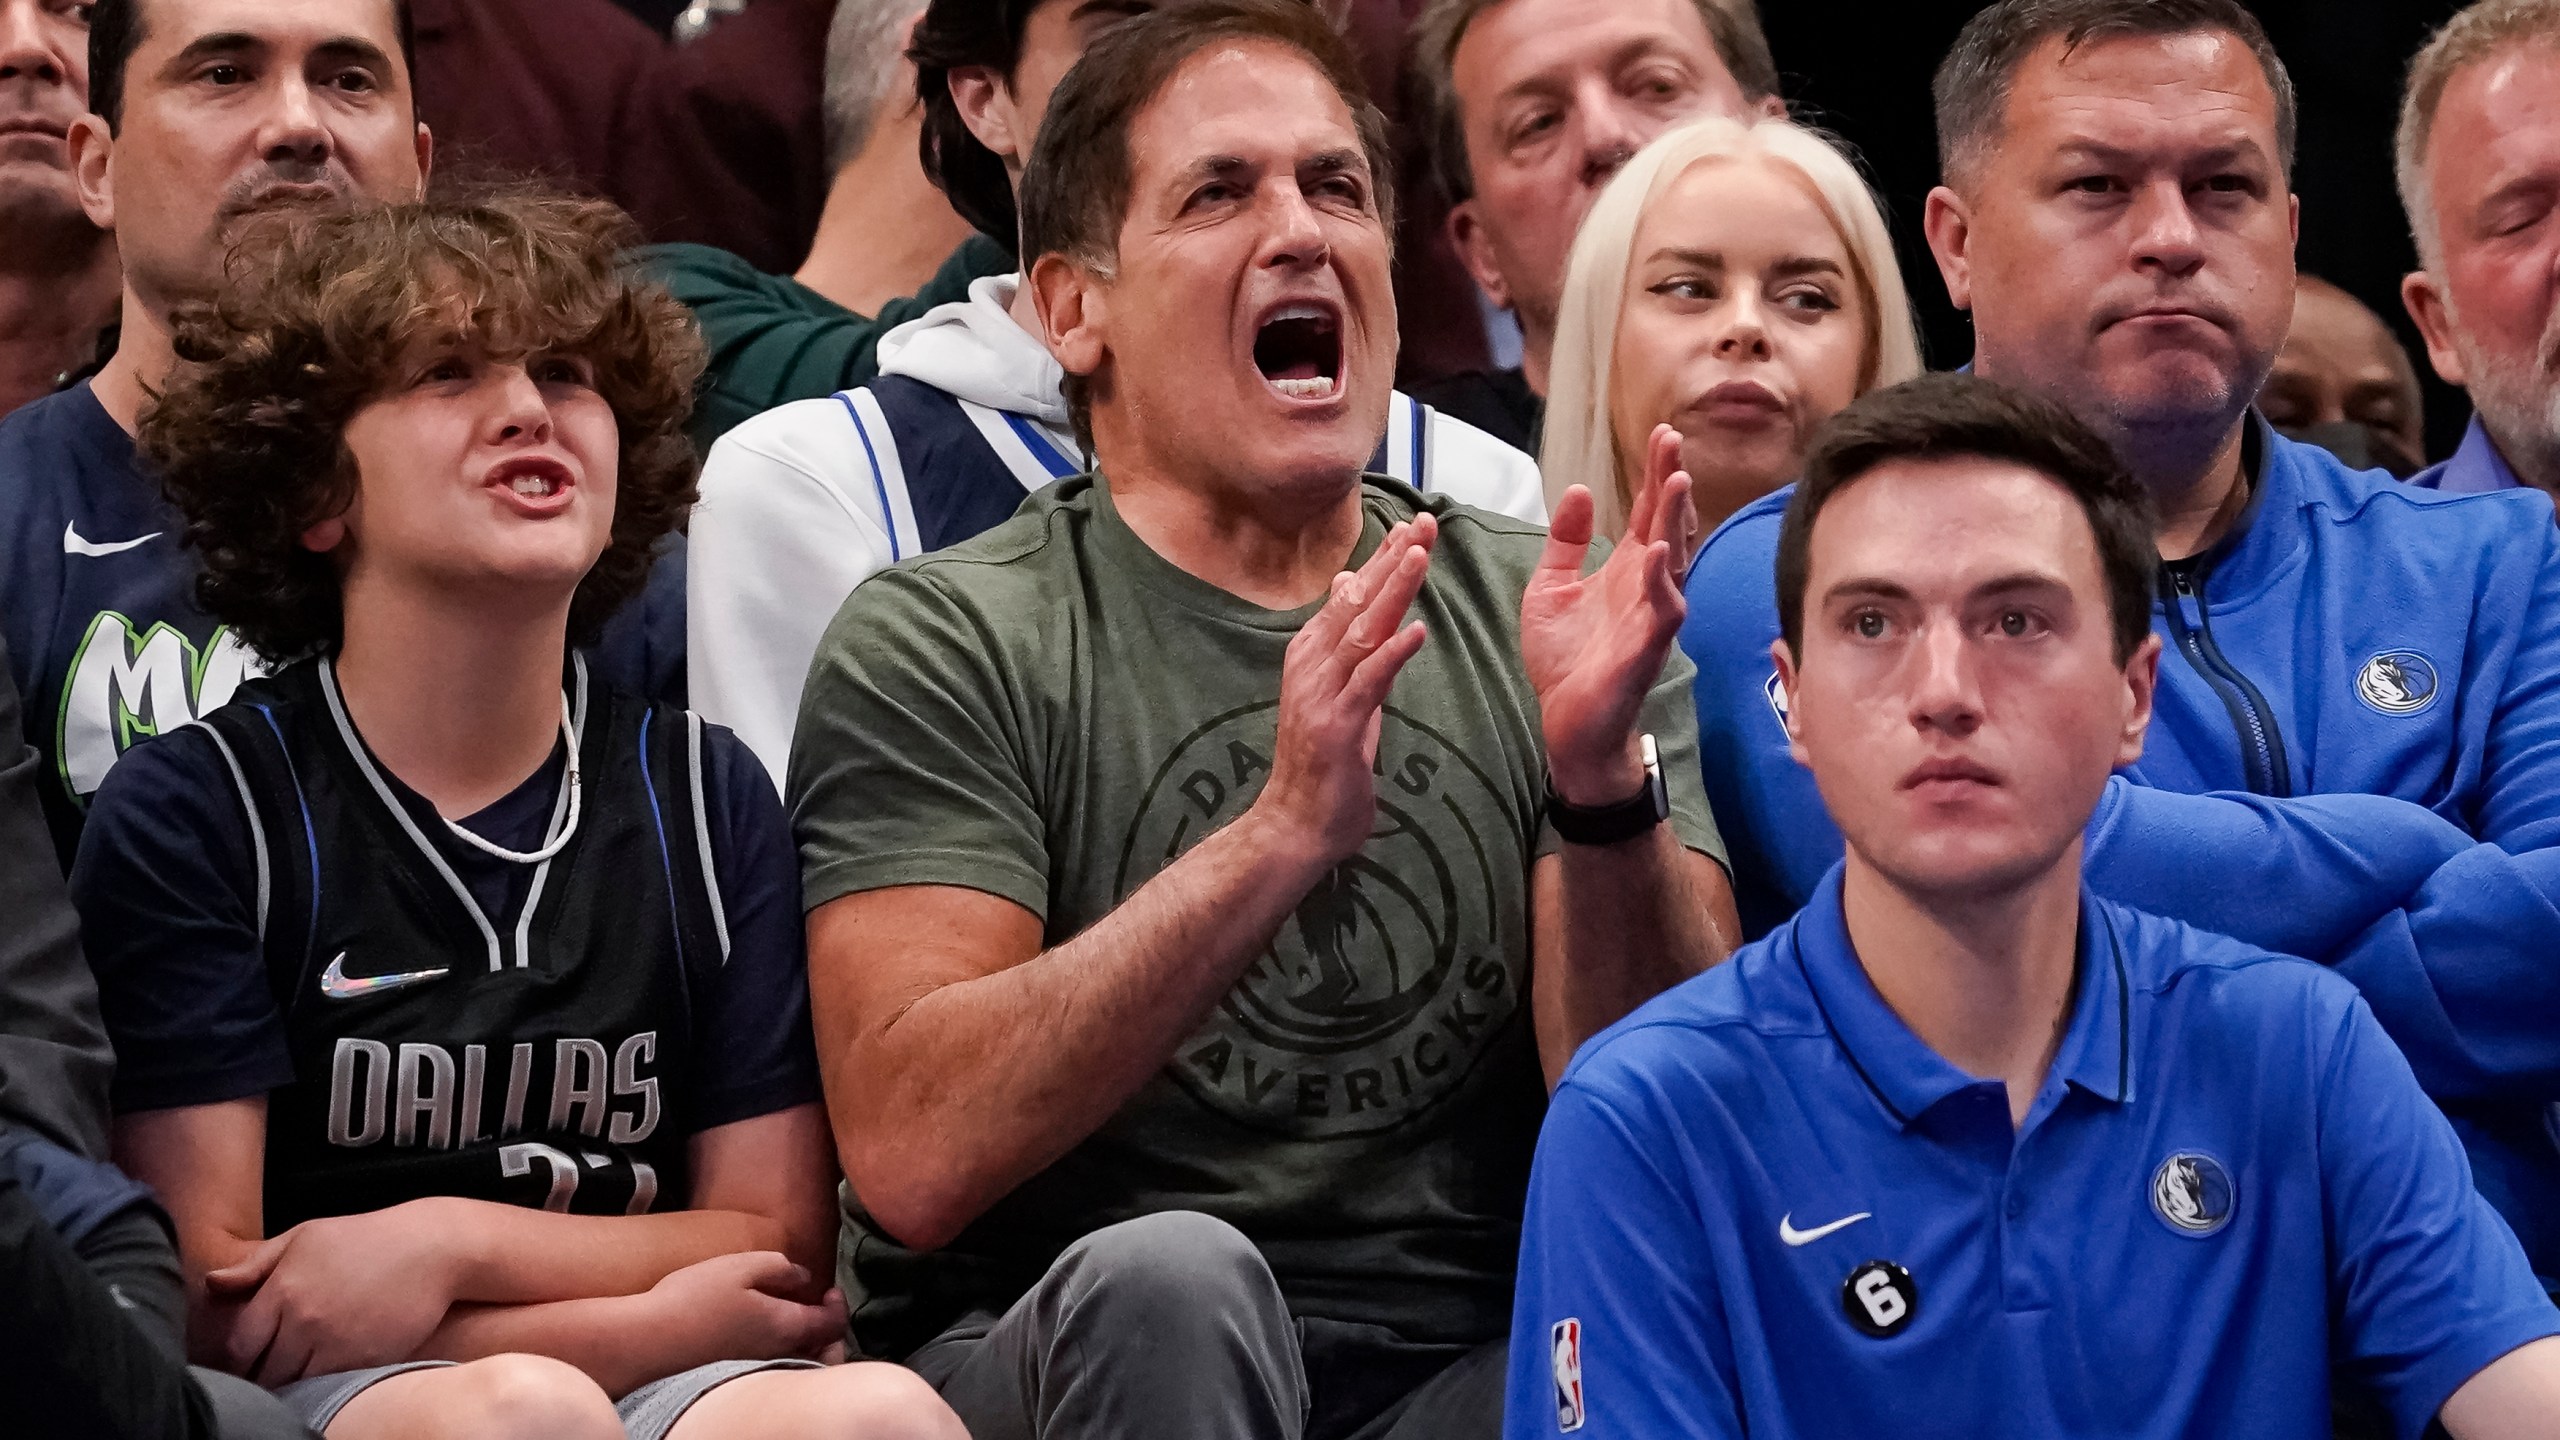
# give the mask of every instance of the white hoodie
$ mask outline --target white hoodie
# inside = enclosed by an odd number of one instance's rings
[[[688,689],[693,710],[738,732],[781,786],[805,675],[829,622],[855,585],[913,551],[906,476],[894,454],[882,464],[851,409],[870,398],[860,390],[782,405],[733,428],[715,443],[705,463],[688,543]],[[921,381],[956,398],[989,445],[1030,492],[1050,483],[1053,471],[1006,417],[1023,420],[1055,458],[1077,456],[1058,361],[1008,313],[1019,276],[977,279],[965,300],[937,307],[880,339],[880,372]],[[1399,394],[1390,408],[1389,473],[1426,491],[1538,524],[1546,519],[1543,488],[1533,459],[1479,430]],[[1410,474],[1418,451],[1424,474]]]

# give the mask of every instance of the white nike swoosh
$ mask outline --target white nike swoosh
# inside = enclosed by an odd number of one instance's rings
[[[1790,1211],[1782,1220],[1779,1232],[1781,1240],[1790,1247],[1798,1247],[1811,1243],[1850,1225],[1872,1217],[1870,1212],[1861,1212],[1809,1230],[1799,1230],[1792,1227]]]
[[[165,532],[153,532],[133,539],[116,542],[92,542],[79,535],[75,523],[67,523],[63,542],[64,552],[69,555],[93,557],[109,556],[133,549],[161,536]]]
[[[321,992],[328,998],[342,1000],[365,997],[390,990],[441,978],[449,973],[447,967],[370,977],[347,977],[342,969],[347,952],[341,951],[326,967],[320,979]]]

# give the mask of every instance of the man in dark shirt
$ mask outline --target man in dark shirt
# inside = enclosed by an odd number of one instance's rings
[[[91,12],[92,113],[75,122],[68,143],[88,216],[114,232],[124,271],[120,346],[96,377],[0,419],[0,623],[29,712],[25,734],[45,760],[44,802],[60,856],[68,863],[88,799],[128,747],[215,710],[258,665],[248,651],[196,603],[197,557],[182,547],[183,525],[138,461],[132,437],[147,401],[173,367],[172,316],[220,290],[230,243],[262,213],[414,198],[425,185],[432,140],[414,114],[400,7],[392,0],[317,0],[285,9],[242,0],[102,0]],[[671,554],[591,655],[607,678],[643,694],[668,695],[682,686],[682,562]]]

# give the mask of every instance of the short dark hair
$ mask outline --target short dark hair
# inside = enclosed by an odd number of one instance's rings
[[[128,63],[145,36],[142,11],[145,0],[96,0],[89,17],[88,59],[90,111],[105,119],[110,135],[120,128],[125,75]],[[408,0],[387,0],[393,9],[401,63],[408,80],[414,115],[416,78],[414,33]]]
[[[1043,0],[933,0],[914,27],[907,55],[914,62],[922,119],[919,145],[922,170],[944,193],[955,211],[981,232],[1011,251],[1018,244],[1018,215],[1010,178],[1002,161],[970,132],[949,89],[950,72],[970,65],[991,67],[1010,82],[1020,61],[1023,37],[1031,14]]]
[[[2296,94],[2288,73],[2258,20],[2237,0],[2000,0],[1972,16],[1939,66],[1932,84],[1942,173],[1951,177],[1975,164],[1984,145],[2001,128],[2018,67],[2045,41],[2060,36],[2067,52],[2092,41],[2167,36],[2202,31],[2224,31],[2240,39],[2251,50],[2274,96],[2279,166],[2288,178],[2292,174],[2297,132]]]
[[[1484,12],[1508,0],[1434,0],[1415,22],[1407,82],[1428,149],[1430,173],[1451,205],[1473,197],[1475,191],[1461,105],[1452,76],[1455,54],[1471,24]],[[1691,0],[1720,60],[1747,101],[1755,104],[1780,95],[1780,78],[1753,0]]]
[[[1101,36],[1069,72],[1054,93],[1025,174],[1022,192],[1022,257],[1026,266],[1054,253],[1106,271],[1117,259],[1117,238],[1129,206],[1135,166],[1128,139],[1135,119],[1194,55],[1222,41],[1264,40],[1296,51],[1323,74],[1351,112],[1371,174],[1371,191],[1382,223],[1391,238],[1395,222],[1393,154],[1386,119],[1367,97],[1356,58],[1347,44],[1306,0],[1189,0],[1126,22]],[[1080,437],[1090,448],[1083,377],[1069,375],[1066,396]]]
[[[697,464],[684,428],[705,350],[688,310],[626,263],[638,231],[614,206],[512,186],[477,196],[266,217],[234,250],[220,300],[183,311],[175,329],[180,364],[142,417],[138,442],[185,522],[186,541],[203,560],[196,593],[202,606],[273,663],[335,650],[344,637],[341,586],[333,559],[299,543],[309,526],[345,512],[360,480],[342,437],[349,419],[393,387],[410,343],[453,332],[503,356],[552,347],[586,357],[617,423],[620,454],[611,542],[577,587],[569,618],[572,643],[586,643],[644,582],[657,542],[681,526],[696,494]]]
[[[1827,502],[1858,479],[1892,461],[1971,458],[2010,463],[2042,474],[2073,495],[2091,526],[2106,586],[2116,662],[2126,663],[2150,631],[2154,573],[2158,565],[2151,498],[2106,441],[2060,404],[2042,395],[1967,374],[1933,374],[1866,394],[1831,418],[1815,436],[1804,474],[1784,514],[1775,562],[1781,634],[1791,654],[1801,658],[1813,525]]]

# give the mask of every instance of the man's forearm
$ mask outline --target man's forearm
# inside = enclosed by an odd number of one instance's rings
[[[508,1353],[538,1354],[578,1367],[616,1400],[654,1379],[723,1358],[705,1338],[689,1332],[682,1316],[666,1314],[643,1294],[520,1305],[456,1305],[414,1358],[468,1361]]]
[[[450,1245],[454,1301],[521,1304],[640,1294],[674,1271],[718,1255],[784,1248],[783,1226],[763,1216],[733,1211],[696,1210],[637,1216],[568,1215],[468,1199],[441,1197],[413,1203],[424,1208],[423,1222],[438,1227]]]
[[[1729,891],[1715,862],[1685,848],[1666,823],[1623,843],[1601,846],[1567,844],[1535,865],[1532,886],[1537,950],[1532,973],[1540,1057],[1551,1086],[1581,1043],[1655,996],[1731,954],[1738,932]]]
[[[1198,1028],[1320,877],[1327,861],[1311,847],[1250,811],[1173,862],[1087,931],[1018,965],[930,990],[855,1047],[859,1054],[845,1081],[866,1113],[857,1142],[846,1146],[849,1177],[875,1218],[906,1243],[928,1248],[943,1243],[1010,1190],[1065,1154],[1109,1119]],[[813,935],[813,953],[831,944],[823,930]]]

